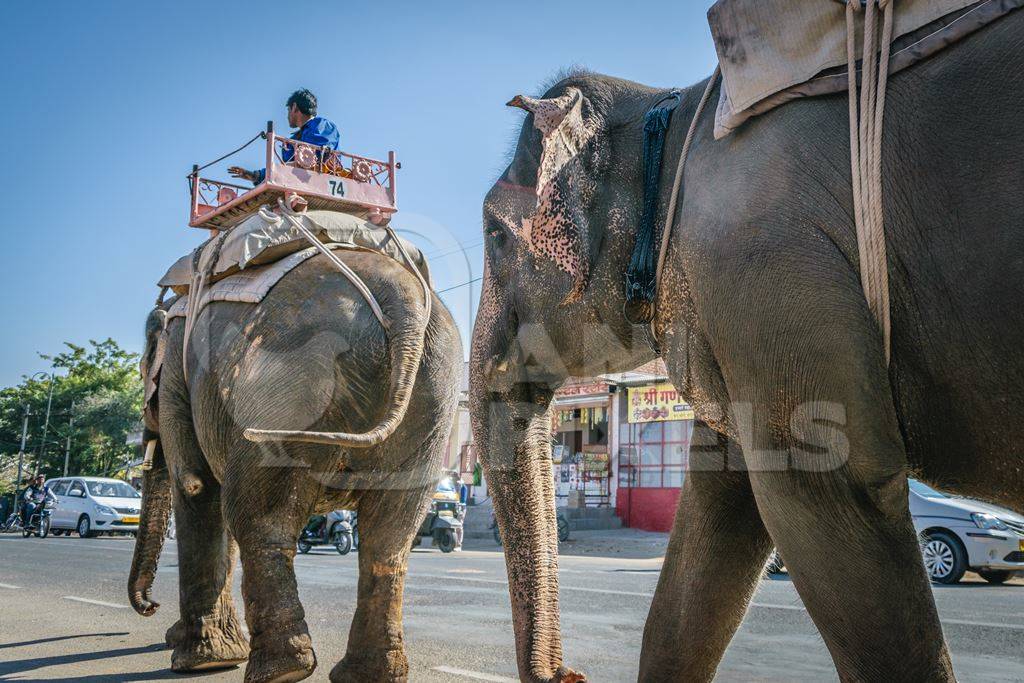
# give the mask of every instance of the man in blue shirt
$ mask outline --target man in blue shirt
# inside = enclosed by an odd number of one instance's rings
[[[317,116],[317,100],[314,94],[307,89],[301,89],[294,92],[288,99],[286,103],[288,111],[288,123],[290,127],[299,129],[291,135],[292,139],[335,150],[339,148],[340,135],[334,123],[325,117]],[[252,181],[256,186],[265,179],[265,169],[250,171],[237,166],[232,166],[228,170],[232,176]],[[294,146],[284,145],[282,152],[282,160],[287,163],[294,157]]]

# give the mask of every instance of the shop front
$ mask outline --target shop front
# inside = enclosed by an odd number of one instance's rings
[[[552,417],[552,457],[555,482],[556,503],[560,506],[583,507],[609,507],[612,503],[612,491],[611,452],[609,438],[613,426],[612,395],[608,382],[590,381],[570,382],[556,392]]]
[[[693,411],[670,383],[651,383],[619,388],[618,427],[616,512],[625,526],[653,531],[670,531],[688,462],[689,447],[693,428]]]

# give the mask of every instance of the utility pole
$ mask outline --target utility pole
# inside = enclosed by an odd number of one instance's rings
[[[67,437],[63,473],[64,478],[68,476],[69,462],[72,438],[74,417],[74,401],[72,401],[70,407],[69,414],[70,412],[68,427],[68,433]]]
[[[14,488],[15,498],[15,505],[17,505],[17,498],[22,481],[22,475],[29,420],[31,413],[29,404],[24,404],[23,430],[22,431],[21,442],[18,457],[18,462],[17,477]]]
[[[45,446],[45,441],[47,434],[49,421],[51,412],[54,383],[54,377],[51,371],[49,375],[49,392],[47,404],[47,409],[44,422],[44,428],[37,453],[35,466],[33,474],[33,479],[38,475],[42,456]]]

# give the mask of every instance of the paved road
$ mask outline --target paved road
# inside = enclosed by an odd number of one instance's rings
[[[140,618],[127,605],[124,585],[132,548],[131,539],[23,538],[0,535],[0,681],[65,680],[79,682],[144,681],[183,678],[168,671],[169,652],[163,649],[163,633],[176,618],[177,556],[173,542],[167,543],[154,594],[164,605],[154,618]],[[502,554],[496,546],[444,556],[435,550],[417,550],[412,557],[405,604],[405,624],[413,681],[513,681],[515,674],[509,605]],[[561,563],[563,622],[567,662],[587,672],[593,681],[635,681],[642,629],[661,558],[629,559],[609,550],[605,556],[563,556]],[[720,670],[719,681],[836,681],[828,654],[789,580],[765,580]],[[936,587],[935,593],[961,681],[1024,681],[1024,583],[1020,579],[999,588],[975,580],[957,587]],[[320,664],[312,680],[326,680],[327,672],[342,655],[353,608],[357,558],[317,549],[296,561],[299,586]],[[209,681],[241,681],[241,669],[202,676]]]

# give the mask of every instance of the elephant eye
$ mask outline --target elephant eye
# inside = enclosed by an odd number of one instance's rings
[[[495,246],[503,246],[507,238],[507,232],[503,226],[495,224],[492,224],[487,227],[486,233],[489,240],[492,241]]]

